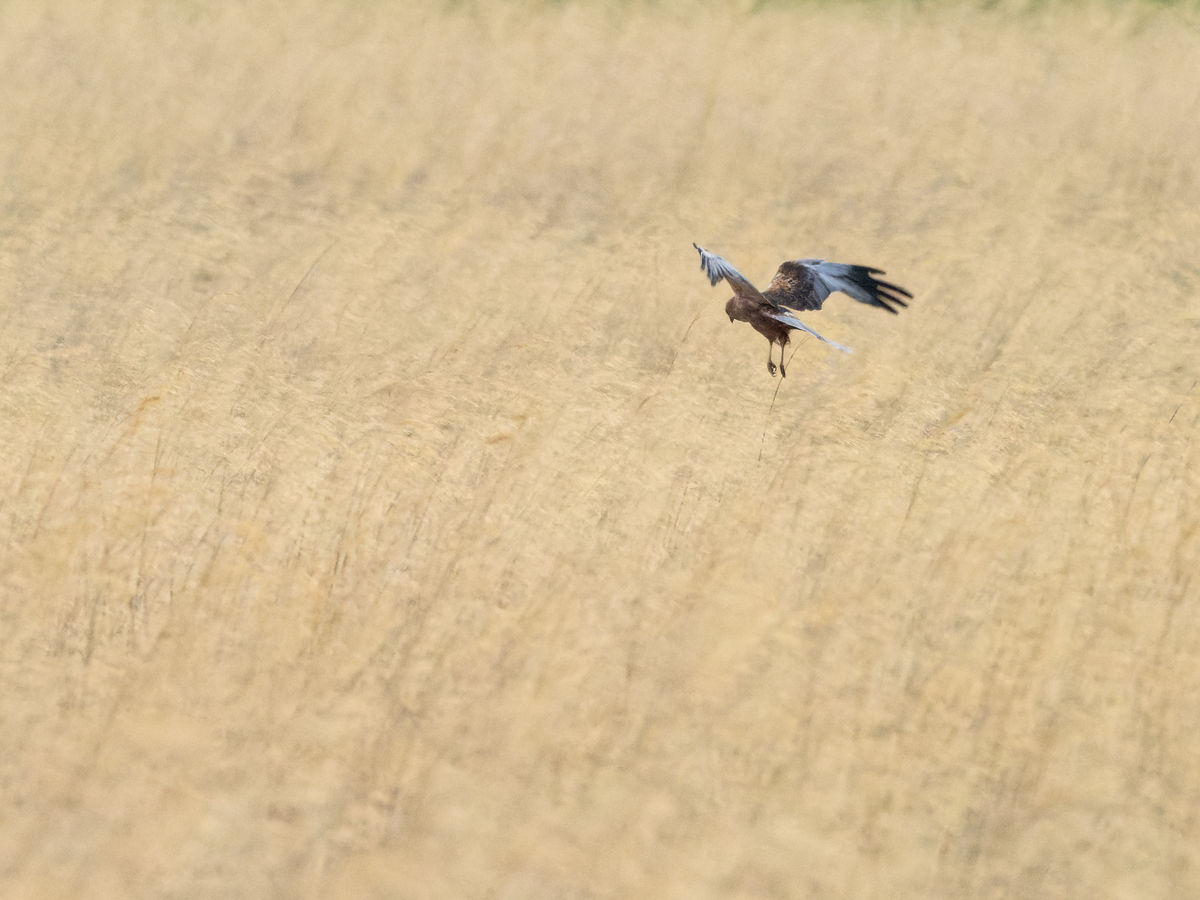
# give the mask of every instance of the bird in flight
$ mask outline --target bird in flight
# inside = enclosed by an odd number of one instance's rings
[[[769,341],[768,370],[773,377],[776,371],[773,354],[775,343],[781,347],[779,371],[786,377],[782,354],[790,339],[790,330],[802,330],[847,353],[852,350],[824,337],[801,322],[793,313],[804,310],[820,310],[827,297],[835,291],[841,291],[858,301],[897,314],[897,309],[892,304],[907,307],[906,298],[913,298],[907,290],[873,277],[884,272],[875,268],[810,259],[783,262],[767,289],[761,292],[724,259],[693,244],[700,254],[702,268],[714,287],[724,278],[735,291],[725,306],[731,323],[736,319],[749,323]]]

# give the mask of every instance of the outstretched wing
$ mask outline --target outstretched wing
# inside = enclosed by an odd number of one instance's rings
[[[735,269],[724,259],[701,248],[694,243],[693,246],[698,250],[701,260],[701,268],[709,278],[712,285],[716,285],[723,279],[729,283],[737,295],[747,300],[753,301],[769,307],[777,307],[776,302],[768,298]]]
[[[820,310],[827,296],[836,291],[841,291],[859,302],[882,308],[893,314],[898,312],[891,304],[907,307],[906,298],[912,299],[911,293],[895,285],[875,278],[874,274],[885,274],[882,270],[856,265],[833,263],[822,260],[807,259],[783,263],[764,294],[778,305],[797,310]]]
[[[793,328],[804,331],[814,336],[820,340],[836,348],[848,353],[854,353],[851,349],[828,339],[809,327],[805,325],[796,318],[784,312],[767,312],[766,315]]]

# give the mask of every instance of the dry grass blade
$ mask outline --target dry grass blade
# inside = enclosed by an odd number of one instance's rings
[[[0,474],[0,897],[913,897],[1200,897],[1194,723],[1200,720],[1196,336],[1200,321],[1200,27],[1188,9],[1059,3],[1023,13],[921,4],[769,4],[755,11],[715,4],[149,4],[65,2],[0,6]],[[752,447],[767,381],[760,336],[723,315],[724,294],[697,272],[693,239],[719,249],[758,285],[785,259],[817,257],[876,266],[916,296],[896,317],[836,295],[806,321],[856,354],[807,342],[771,399],[772,452]]]

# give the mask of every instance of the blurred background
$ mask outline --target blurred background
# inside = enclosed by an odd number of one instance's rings
[[[1200,412],[1200,19],[1191,5],[1052,3],[1023,6],[900,2],[160,3],[68,0],[0,8],[0,790],[0,893],[9,898],[660,898],[1186,898],[1199,896],[1200,461],[1194,440]],[[692,241],[724,256],[762,288],[783,259],[817,257],[876,266],[916,297],[896,318],[836,295],[806,321],[856,354],[798,339],[785,381],[767,375],[762,337],[722,312],[730,291],[703,278]]]

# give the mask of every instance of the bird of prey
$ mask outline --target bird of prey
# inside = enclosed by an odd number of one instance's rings
[[[735,292],[725,305],[731,324],[735,319],[749,323],[769,341],[768,370],[773,377],[776,371],[773,354],[775,343],[781,347],[779,370],[785,378],[783,352],[790,339],[790,330],[801,330],[849,354],[850,349],[828,339],[802,323],[793,313],[804,310],[820,310],[827,297],[835,291],[841,291],[858,301],[896,314],[897,310],[892,304],[907,307],[906,298],[913,298],[907,290],[872,277],[884,271],[870,267],[807,259],[782,263],[767,289],[761,292],[724,259],[693,244],[700,254],[702,268],[714,287],[724,278]]]

